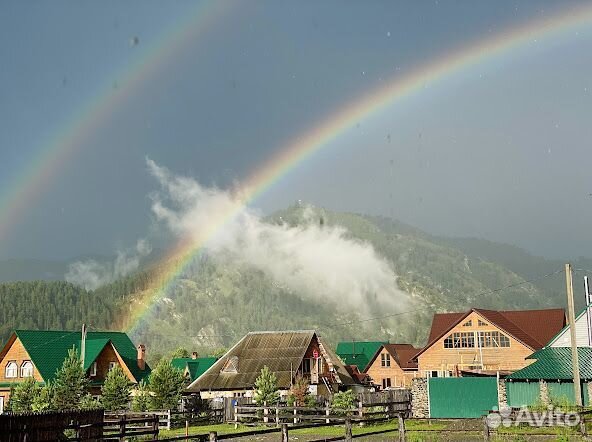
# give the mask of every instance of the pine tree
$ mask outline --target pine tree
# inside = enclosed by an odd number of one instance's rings
[[[126,375],[120,366],[116,366],[111,370],[110,370],[101,389],[102,395],[101,401],[104,408],[109,411],[117,411],[127,409],[129,405],[131,392],[131,383]]]
[[[151,374],[149,380],[150,391],[154,394],[151,398],[151,405],[153,409],[161,410],[164,409],[176,409],[180,400],[182,392],[186,384],[186,379],[182,371],[172,366],[171,362],[163,359],[158,364]]]
[[[39,396],[41,388],[37,382],[33,377],[27,377],[24,381],[16,385],[11,391],[9,404],[11,412],[21,413],[33,411],[33,405],[35,398]]]
[[[143,379],[138,385],[134,396],[132,400],[132,411],[140,412],[144,412],[148,410],[150,406],[150,397],[149,388],[146,382]]]
[[[38,395],[33,399],[32,404],[32,411],[36,412],[47,411],[52,410],[53,400],[53,396],[54,392],[53,388],[53,384],[48,381],[40,390]]]
[[[279,393],[277,385],[277,376],[266,366],[264,366],[255,382],[255,392],[254,397],[257,404],[262,405],[264,402],[268,405],[276,404],[279,400]]]
[[[54,392],[53,397],[53,405],[57,410],[74,409],[80,409],[82,398],[86,395],[89,384],[89,380],[86,377],[76,350],[71,348],[61,368],[57,371],[53,387]]]

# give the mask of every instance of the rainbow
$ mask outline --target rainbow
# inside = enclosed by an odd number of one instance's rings
[[[183,49],[211,27],[225,11],[231,2],[223,2],[212,0],[199,1],[197,7],[168,29],[162,32],[153,44],[145,47],[141,44],[133,49],[141,51],[131,62],[115,73],[90,96],[82,107],[73,112],[71,118],[51,136],[50,140],[40,149],[38,154],[19,175],[18,179],[6,187],[0,197],[0,240],[6,237],[12,227],[16,225],[28,206],[38,199],[51,180],[95,132],[126,102],[163,67],[167,66],[169,61],[180,53]],[[114,90],[111,79],[117,78],[118,88]]]
[[[327,118],[319,125],[282,148],[259,169],[247,179],[243,196],[244,200],[226,212],[218,214],[197,239],[181,241],[168,255],[163,261],[164,266],[153,288],[146,291],[140,302],[141,307],[135,310],[129,319],[129,331],[135,333],[139,331],[143,318],[147,316],[156,302],[166,294],[191,261],[204,247],[209,239],[222,230],[227,223],[250,203],[282,177],[313,154],[329,145],[358,123],[390,108],[411,95],[421,93],[426,85],[445,78],[483,62],[505,54],[536,40],[557,36],[566,31],[592,23],[592,6],[586,5],[549,18],[530,21],[526,25],[506,30],[494,36],[445,55],[421,66],[403,76],[397,76],[385,85],[352,102]]]

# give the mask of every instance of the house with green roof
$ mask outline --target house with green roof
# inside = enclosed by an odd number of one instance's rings
[[[353,365],[357,366],[360,372],[364,372],[370,362],[378,351],[384,344],[388,344],[388,342],[378,341],[347,341],[345,342],[339,342],[336,349],[336,352],[345,365]]]
[[[190,358],[173,358],[171,361],[172,366],[182,371],[191,383],[194,381],[213,365],[218,359],[217,357],[200,357],[194,352]]]
[[[34,377],[40,384],[53,380],[57,371],[62,365],[70,349],[74,348],[80,356],[82,344],[82,331],[52,331],[30,330],[15,330],[0,352],[0,403],[1,411],[8,400],[11,387],[29,377]],[[98,395],[108,372],[118,364],[133,384],[137,384],[150,374],[150,368],[145,360],[145,346],[141,344],[136,347],[126,333],[106,331],[88,331],[84,343],[85,350],[83,360],[84,368],[91,381],[91,394]]]
[[[573,372],[570,347],[546,347],[534,353],[526,359],[535,360],[526,367],[511,374],[506,377],[506,392],[508,405],[514,407],[528,406],[540,402],[546,403],[561,402],[568,402],[575,404],[575,392],[573,382]],[[582,399],[585,406],[589,406],[592,389],[592,347],[578,347],[578,352],[580,371],[580,376],[582,384]]]

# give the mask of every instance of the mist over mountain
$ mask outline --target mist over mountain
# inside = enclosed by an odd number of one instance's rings
[[[295,232],[313,232],[317,235],[338,231],[337,244],[356,244],[352,251],[368,251],[391,277],[378,285],[366,285],[363,279],[351,279],[348,266],[332,270],[328,265],[343,256],[343,249],[327,249],[326,262],[317,264],[338,281],[316,285],[298,281],[311,275],[306,263],[285,254],[286,264],[271,271],[265,268],[268,262],[237,256],[229,250],[219,253],[213,250],[198,254],[168,291],[161,296],[136,329],[134,339],[145,343],[159,355],[179,345],[203,351],[230,345],[249,330],[316,328],[332,342],[345,339],[387,339],[421,345],[425,342],[432,314],[437,311],[454,311],[474,307],[506,309],[560,307],[565,305],[563,263],[536,257],[516,247],[474,239],[443,238],[430,235],[411,226],[386,218],[336,212],[304,204],[296,204],[257,221],[266,238],[277,234],[283,241]],[[85,320],[97,328],[127,328],[132,313],[146,310],[145,300],[153,297],[154,278],[167,263],[151,263],[140,266],[131,274],[92,290],[70,284],[51,282],[0,284],[0,302],[3,340],[11,329],[19,327],[42,328],[76,327]],[[55,320],[49,320],[42,307],[50,300],[56,311]],[[363,285],[351,289],[361,294],[348,298],[341,291],[361,280]],[[573,267],[583,269],[592,267],[587,260],[579,260]],[[4,270],[4,274],[19,274],[14,268]],[[87,308],[94,301],[99,303],[94,310]],[[583,297],[576,296],[578,305],[582,304]],[[552,273],[548,278],[536,279]]]

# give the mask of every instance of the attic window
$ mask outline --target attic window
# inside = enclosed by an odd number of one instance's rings
[[[238,358],[237,356],[233,356],[228,359],[223,368],[221,371],[225,373],[238,373]]]
[[[20,376],[23,378],[32,377],[33,375],[33,366],[32,362],[27,360],[22,363]]]
[[[468,320],[468,321],[461,325],[464,327],[468,327],[472,326],[472,320]]]
[[[17,361],[11,361],[6,365],[5,372],[5,378],[16,378],[18,374],[18,366],[16,362]]]
[[[89,375],[92,377],[96,376],[97,374],[97,362],[93,362],[91,366]]]
[[[478,326],[488,326],[489,324],[479,319],[478,322]]]

